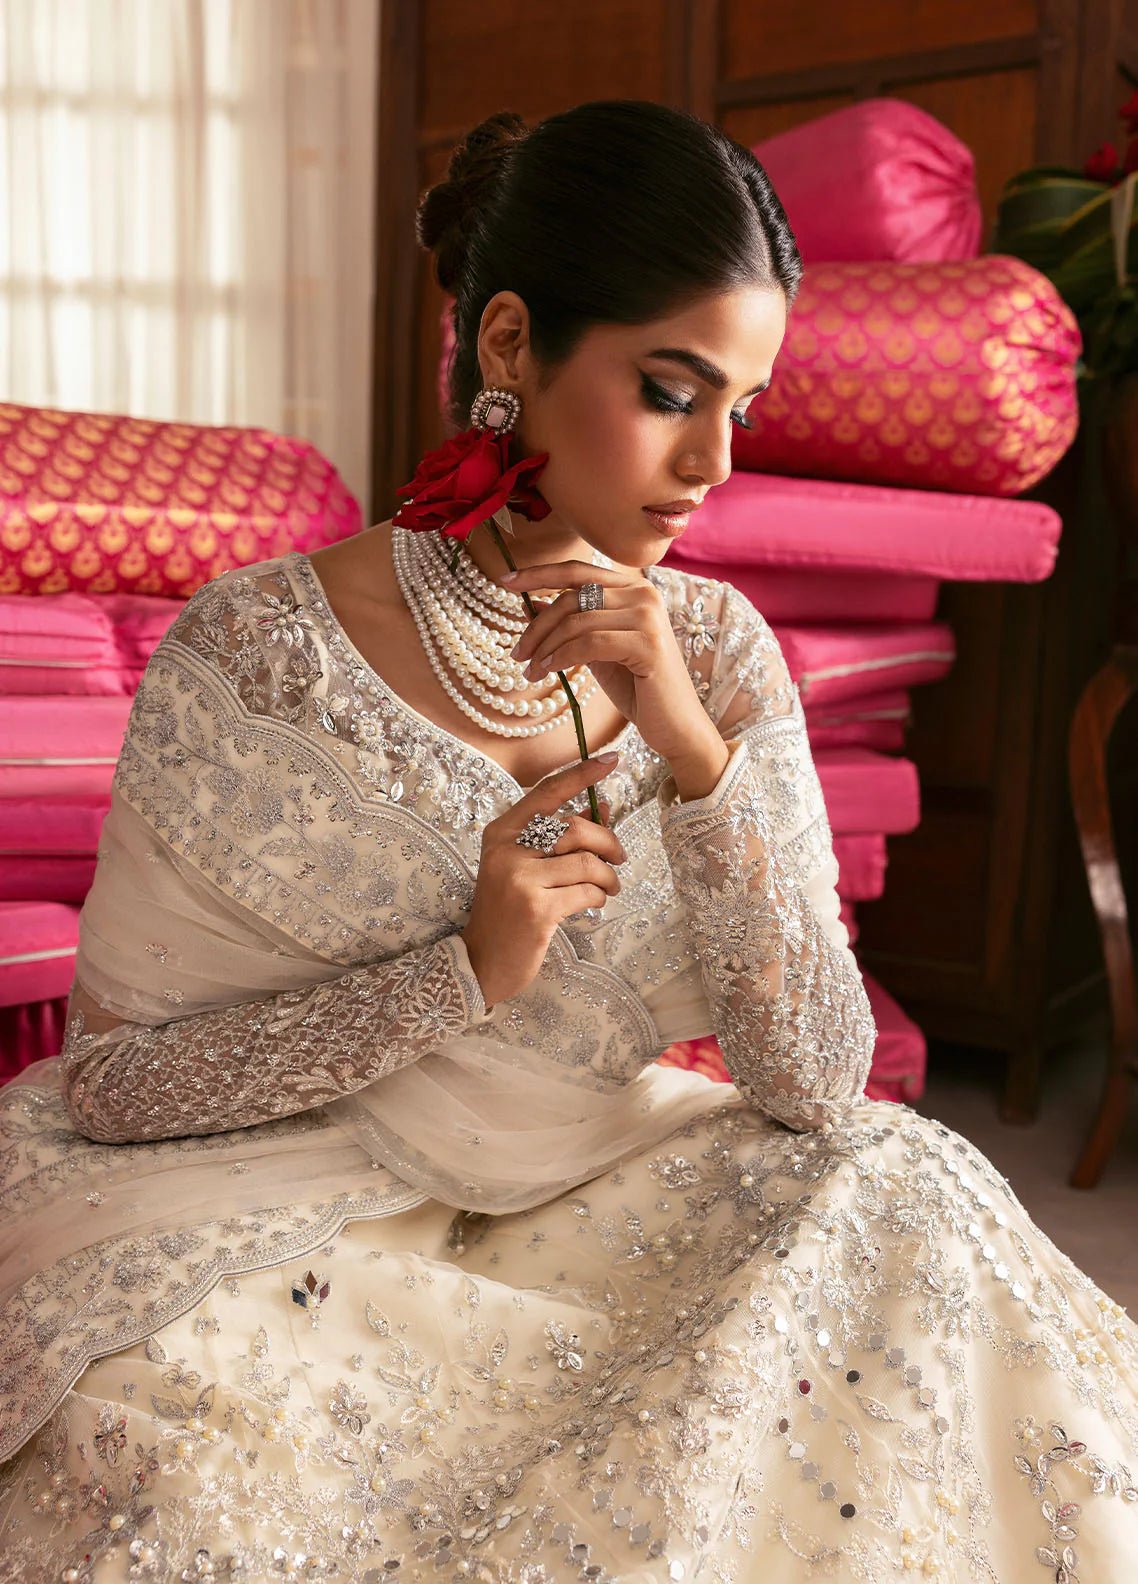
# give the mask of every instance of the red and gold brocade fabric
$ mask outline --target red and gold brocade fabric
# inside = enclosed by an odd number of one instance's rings
[[[807,267],[769,388],[749,409],[752,432],[737,431],[732,451],[736,468],[1004,496],[1023,492],[1048,473],[1072,443],[1078,422],[1076,363],[1082,345],[1074,316],[1047,278],[1020,260],[991,254],[974,260],[937,263],[836,263]]]
[[[92,593],[131,592],[184,598],[222,572],[295,550],[311,550],[354,534],[361,526],[360,508],[332,464],[307,442],[252,428],[214,427],[0,404],[0,594],[50,594],[74,588]]]

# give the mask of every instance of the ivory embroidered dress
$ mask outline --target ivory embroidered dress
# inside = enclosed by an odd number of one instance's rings
[[[96,1014],[74,1024],[65,1051],[1,1091],[5,1220],[0,1235],[0,1578],[27,1581],[263,1579],[559,1581],[1022,1580],[1129,1581],[1138,1544],[1136,1328],[1033,1224],[1005,1180],[965,1139],[905,1108],[862,1098],[875,1031],[837,907],[831,840],[797,695],[769,627],[729,585],[651,568],[705,706],[732,749],[722,780],[706,799],[680,803],[666,766],[628,725],[605,792],[628,855],[618,896],[563,923],[532,986],[487,1012],[459,935],[473,897],[481,830],[524,791],[494,763],[401,702],[349,644],[301,553],[223,575],[196,594],[153,656],[135,703],[81,929],[77,1004],[133,1021],[108,1033]],[[671,1041],[715,1030],[736,1086],[654,1064]]]

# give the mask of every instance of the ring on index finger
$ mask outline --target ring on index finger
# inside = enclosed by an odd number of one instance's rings
[[[578,590],[578,607],[581,612],[600,610],[604,608],[604,589],[602,585],[596,582],[589,582],[580,586]]]
[[[556,842],[569,828],[570,822],[555,815],[538,813],[531,817],[522,831],[515,839],[516,844],[534,849],[546,856],[551,855]]]

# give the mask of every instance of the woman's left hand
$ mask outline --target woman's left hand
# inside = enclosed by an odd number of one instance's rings
[[[700,702],[661,594],[644,576],[625,568],[601,568],[581,560],[538,564],[522,570],[505,585],[514,592],[560,588],[567,591],[539,608],[515,651],[517,660],[532,662],[532,679],[575,665],[587,665],[610,700],[635,725],[643,740],[673,766],[705,759],[723,745],[717,731]],[[578,603],[578,588],[591,581],[602,585],[605,601],[602,610],[580,611]]]

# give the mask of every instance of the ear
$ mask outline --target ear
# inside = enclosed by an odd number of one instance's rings
[[[478,337],[478,360],[485,386],[500,384],[509,388],[523,382],[530,361],[529,340],[529,311],[522,298],[513,291],[501,291],[494,295],[483,310]]]

